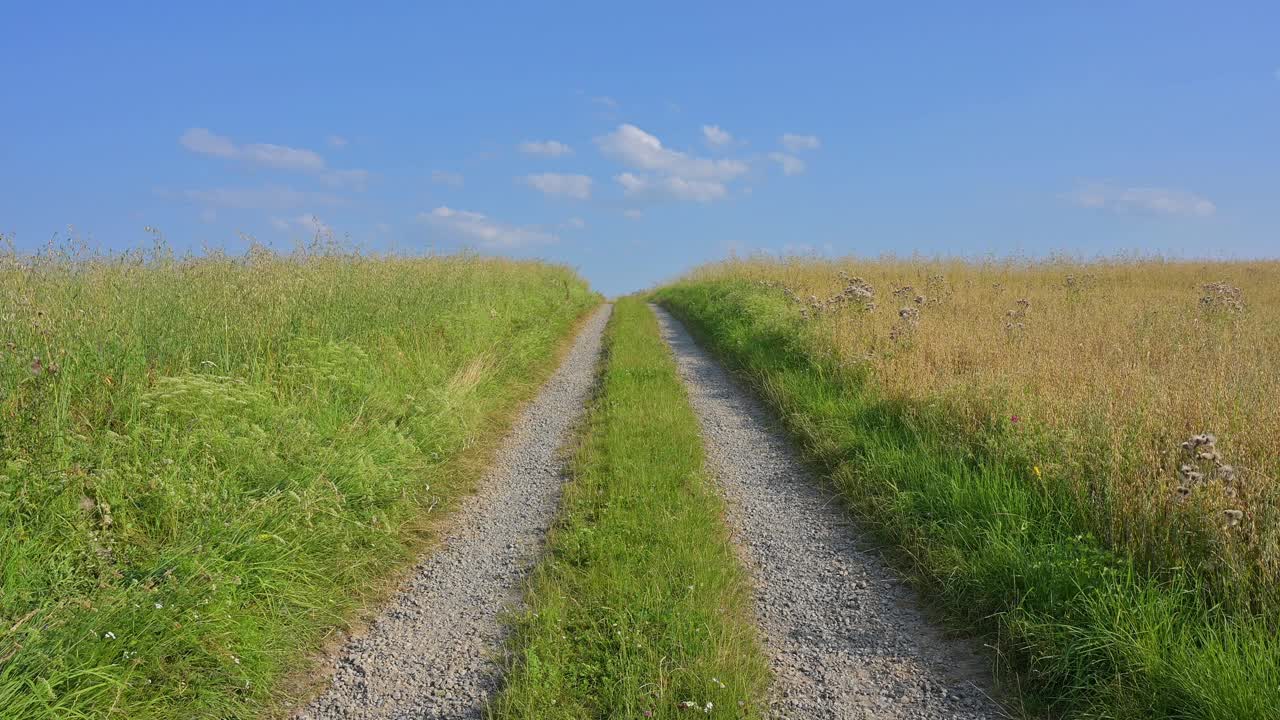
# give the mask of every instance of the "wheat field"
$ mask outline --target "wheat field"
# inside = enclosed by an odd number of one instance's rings
[[[1157,260],[1010,262],[737,258],[697,270],[689,281],[745,281],[788,297],[794,312],[804,318],[813,342],[843,365],[863,368],[880,391],[905,407],[942,410],[943,428],[956,443],[995,443],[991,429],[998,431],[1002,453],[1022,458],[1030,476],[1067,484],[1090,510],[1100,536],[1159,567],[1189,565],[1198,568],[1224,598],[1274,607],[1280,571],[1280,262],[1177,262]]]

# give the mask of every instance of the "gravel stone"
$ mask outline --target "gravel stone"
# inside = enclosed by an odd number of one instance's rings
[[[770,716],[792,720],[842,718],[978,719],[1008,717],[986,692],[991,676],[988,663],[967,644],[947,638],[925,619],[917,597],[864,541],[838,499],[806,470],[763,406],[692,340],[682,325],[663,309],[655,307],[664,338],[670,345],[702,427],[708,463],[727,499],[727,520],[741,556],[752,576],[757,621],[774,676],[769,700]]]
[[[594,381],[602,334],[612,306],[603,306],[588,320],[564,362],[519,419],[474,495],[463,500],[441,545],[422,558],[412,575],[365,633],[348,641],[335,660],[330,688],[294,714],[295,720],[360,719],[481,718],[485,702],[499,683],[500,650],[506,633],[499,614],[519,604],[523,578],[540,555],[566,479],[562,449],[584,408]]]

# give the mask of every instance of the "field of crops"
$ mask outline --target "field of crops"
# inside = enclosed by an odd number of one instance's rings
[[[955,615],[993,634],[1014,668],[1027,672],[1034,695],[1051,707],[1132,716],[1254,717],[1274,699],[1279,672],[1275,619],[1280,608],[1280,292],[1280,263],[954,263],[752,259],[703,267],[657,295],[730,362],[746,372],[786,419],[812,459],[823,465],[860,515],[908,553],[906,563]]]
[[[419,259],[373,258],[325,252],[284,256],[257,250],[242,258],[175,259],[167,253],[74,259],[54,254],[0,258],[0,619],[0,715],[7,717],[235,717],[269,706],[283,677],[429,539],[432,520],[467,488],[518,404],[536,390],[581,316],[600,300],[573,271],[558,266],[463,256]]]

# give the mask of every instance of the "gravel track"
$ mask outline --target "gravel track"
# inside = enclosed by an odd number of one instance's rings
[[[295,714],[296,720],[436,718],[478,718],[499,680],[499,653],[505,633],[499,614],[519,603],[522,579],[541,553],[545,536],[554,518],[566,474],[560,450],[583,411],[593,383],[603,330],[611,310],[606,305],[589,318],[565,360],[517,422],[474,495],[466,498],[452,520],[441,546],[428,554],[366,632],[348,641],[335,659],[330,688]]]
[[[983,690],[990,675],[989,664],[963,643],[949,640],[925,620],[916,597],[874,551],[865,546],[842,505],[808,473],[764,408],[693,341],[681,324],[661,308],[655,308],[664,337],[672,349],[702,427],[708,463],[726,495],[728,521],[739,550],[752,575],[757,619],[775,679],[769,698],[771,717],[792,719],[845,718],[976,719],[1006,717]]]

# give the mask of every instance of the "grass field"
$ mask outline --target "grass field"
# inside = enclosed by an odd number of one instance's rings
[[[533,393],[579,318],[599,300],[573,272],[557,266],[460,256],[422,259],[371,258],[320,253],[284,257],[256,251],[244,258],[175,259],[165,254],[79,259],[0,257],[0,697],[0,716],[7,718],[247,718],[272,701],[281,679],[426,539],[430,521],[462,491],[518,403]]]
[[[499,718],[680,717],[693,713],[726,718],[758,717],[768,673],[756,643],[745,574],[738,564],[723,525],[721,498],[704,470],[699,428],[651,310],[632,296],[617,302],[606,335],[606,363],[597,397],[590,409],[548,554],[533,577],[527,608],[516,620],[513,663],[492,715]]]
[[[1275,637],[1280,595],[1280,300],[1280,263],[971,264],[882,261],[747,260],[705,267],[657,296],[754,383],[867,524],[903,550],[903,562],[955,618],[991,635],[1030,707],[1082,717],[1276,717],[1280,685],[1280,644]]]

